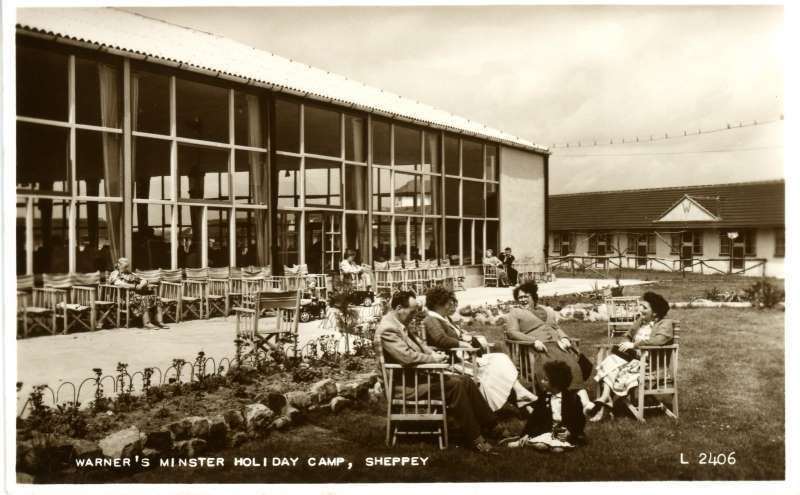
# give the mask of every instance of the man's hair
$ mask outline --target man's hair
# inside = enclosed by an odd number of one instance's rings
[[[506,247],[505,249],[506,251],[510,251],[511,249],[511,247]]]
[[[450,302],[450,300],[455,298],[453,291],[441,286],[433,286],[427,290],[425,294],[426,298],[426,306],[430,309],[441,307],[443,307]]]
[[[563,361],[548,361],[543,365],[543,369],[552,388],[559,392],[567,390],[572,380],[572,373],[568,364]]]
[[[392,309],[396,309],[398,306],[404,308],[410,308],[410,299],[417,297],[413,291],[397,291],[392,297],[390,303]]]
[[[347,258],[351,256],[355,256],[356,254],[356,253],[353,249],[349,249],[349,248],[345,250],[344,257]]]

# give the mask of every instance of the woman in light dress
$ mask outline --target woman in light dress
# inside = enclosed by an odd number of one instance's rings
[[[602,390],[595,402],[598,406],[589,421],[598,421],[602,419],[605,410],[613,407],[614,400],[627,396],[631,389],[639,385],[641,351],[638,347],[647,346],[658,346],[671,344],[674,338],[673,320],[664,319],[669,310],[669,303],[659,294],[647,291],[642,297],[639,309],[640,315],[631,329],[625,336],[625,341],[615,346],[613,350],[598,366],[595,378]]]
[[[477,360],[477,377],[481,391],[492,410],[497,412],[511,397],[511,392],[514,392],[515,405],[520,408],[529,408],[537,399],[536,395],[525,388],[518,380],[518,371],[509,357],[503,353],[483,353]],[[423,321],[427,344],[435,348],[457,352],[458,348],[473,348],[473,337],[457,327],[450,318],[457,308],[457,301],[453,292],[437,285],[426,292],[427,315]],[[464,366],[466,372],[472,371],[469,367]]]

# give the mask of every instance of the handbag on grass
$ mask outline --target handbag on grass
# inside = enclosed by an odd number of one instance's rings
[[[572,351],[577,354],[577,358],[578,364],[581,370],[582,377],[585,382],[591,376],[594,369],[594,366],[588,358],[584,354],[580,352],[575,348],[571,347]]]

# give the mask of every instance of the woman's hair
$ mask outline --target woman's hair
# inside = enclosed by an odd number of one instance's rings
[[[538,302],[538,285],[534,281],[530,281],[522,284],[514,288],[513,293],[514,300],[518,300],[520,292],[524,292],[530,295],[534,302]]]
[[[454,299],[453,291],[441,286],[433,286],[427,290],[425,294],[426,298],[426,306],[431,309],[443,307],[449,303],[451,299]]]
[[[664,297],[654,292],[648,291],[643,294],[642,299],[647,302],[648,302],[653,312],[657,319],[663,319],[669,311],[669,304]]]
[[[557,391],[561,392],[567,389],[572,381],[572,373],[568,364],[563,361],[548,361],[543,365],[543,369],[552,388]]]
[[[345,250],[344,257],[347,258],[351,257],[356,255],[355,251],[352,249],[349,248]]]

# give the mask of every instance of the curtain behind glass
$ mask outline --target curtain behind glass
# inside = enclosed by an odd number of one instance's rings
[[[268,198],[267,175],[265,166],[260,159],[265,154],[258,152],[249,152],[250,180],[251,194],[256,204],[268,204]],[[263,134],[260,102],[257,96],[247,94],[246,98],[248,113],[248,146],[263,148]],[[266,216],[268,212],[264,210],[255,210],[256,226],[257,255],[259,265],[266,266],[269,252]]]
[[[118,72],[116,68],[103,64],[98,64],[98,70],[100,94],[101,122],[104,127],[116,127],[120,121]],[[103,164],[105,191],[107,197],[113,196],[117,197],[121,196],[121,143],[118,135],[102,133],[103,151]],[[120,253],[120,232],[122,208],[121,203],[106,203],[107,213],[107,223],[111,260],[117,261]]]

